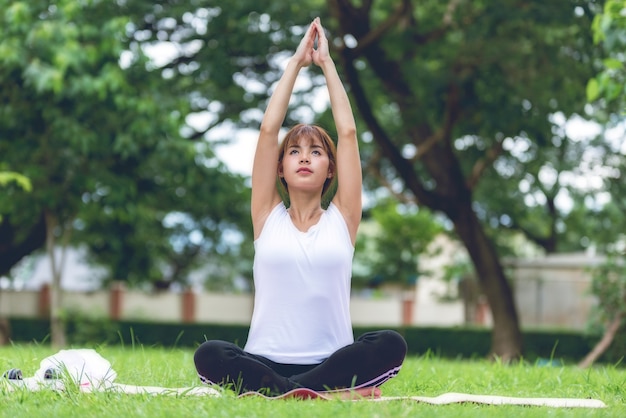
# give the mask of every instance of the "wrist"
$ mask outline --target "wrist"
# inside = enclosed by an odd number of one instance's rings
[[[322,60],[316,63],[321,69],[324,73],[328,70],[334,70],[335,66],[334,61],[330,58],[323,60]]]
[[[293,66],[297,69],[299,70],[303,68],[308,66],[311,62],[307,62],[306,57],[301,57],[297,55],[293,55],[288,61],[288,65],[292,65]]]

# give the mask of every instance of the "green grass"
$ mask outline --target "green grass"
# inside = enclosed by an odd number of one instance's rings
[[[382,386],[383,396],[398,396],[411,395],[434,396],[448,392],[533,397],[596,398],[608,405],[606,409],[567,409],[559,408],[462,404],[436,406],[409,401],[371,402],[313,401],[284,400],[276,401],[254,398],[237,399],[232,395],[218,397],[129,395],[110,393],[83,394],[73,390],[58,393],[49,391],[0,393],[0,417],[151,417],[285,417],[395,417],[555,417],[626,416],[626,370],[618,367],[605,366],[584,370],[571,366],[545,367],[523,363],[507,365],[480,360],[449,360],[428,356],[408,358],[399,376]],[[195,386],[199,384],[193,365],[193,350],[180,348],[161,348],[108,346],[96,348],[98,352],[111,362],[118,375],[117,382],[126,384],[177,387]],[[29,344],[0,348],[0,372],[13,367],[21,368],[26,376],[32,376],[43,358],[57,352],[46,346]]]

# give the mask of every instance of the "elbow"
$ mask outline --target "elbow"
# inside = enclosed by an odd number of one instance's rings
[[[356,126],[354,125],[344,127],[340,128],[337,129],[337,133],[340,139],[341,138],[348,138],[348,139],[352,138],[356,138],[357,133]]]
[[[270,125],[272,124],[265,123],[262,122],[259,128],[259,132],[261,135],[268,136],[278,135],[278,129],[276,129],[275,126]]]

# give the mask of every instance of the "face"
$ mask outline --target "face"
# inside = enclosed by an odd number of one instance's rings
[[[321,191],[326,181],[333,177],[329,156],[321,140],[315,137],[302,137],[291,141],[286,146],[282,161],[279,165],[279,175],[286,183],[291,191],[296,187],[305,190],[317,190]]]

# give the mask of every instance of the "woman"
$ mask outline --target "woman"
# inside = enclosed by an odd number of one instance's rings
[[[275,395],[300,387],[321,391],[348,389],[363,393],[379,394],[378,386],[397,374],[405,357],[407,348],[404,339],[394,331],[369,332],[354,341],[349,310],[351,270],[356,236],[362,213],[361,199],[362,177],[355,122],[347,95],[329,53],[328,42],[318,17],[311,24],[287,66],[270,100],[261,125],[252,174],[251,212],[255,244],[254,278],[255,286],[255,304],[248,339],[244,350],[226,341],[207,341],[197,349],[194,359],[199,376],[204,382],[230,386],[238,392],[257,391]],[[301,124],[291,129],[279,147],[278,137],[299,70],[312,63],[320,67],[325,77],[338,138],[337,150],[327,133],[320,127]],[[276,185],[277,174],[287,197],[288,205],[284,204]],[[333,182],[338,186],[327,208],[323,208],[324,197],[334,189]]]

